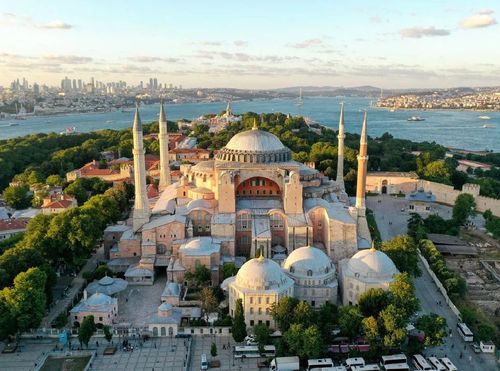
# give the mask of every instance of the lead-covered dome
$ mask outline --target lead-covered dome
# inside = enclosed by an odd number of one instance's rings
[[[371,280],[385,282],[392,281],[394,275],[399,273],[399,272],[392,260],[384,253],[372,247],[372,248],[366,250],[362,250],[355,254],[347,263],[347,269],[354,275],[359,278],[365,278]]]
[[[293,281],[286,275],[278,264],[272,260],[259,256],[261,257],[252,259],[245,263],[239,270],[236,276],[236,284],[242,288],[257,290],[264,290],[277,289],[286,286],[293,285]]]
[[[222,148],[216,156],[216,160],[223,161],[256,163],[285,162],[291,160],[291,152],[274,134],[265,131],[259,130],[254,126],[253,130],[244,131],[233,136],[224,148]]]
[[[318,276],[322,276],[335,273],[335,267],[331,260],[324,252],[317,248],[310,246],[306,246],[294,250],[287,258],[284,263],[283,268],[291,274],[295,276],[311,277]]]

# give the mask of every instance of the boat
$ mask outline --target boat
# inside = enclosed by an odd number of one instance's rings
[[[486,124],[482,125],[482,128],[495,128],[495,125],[489,124]]]
[[[418,121],[425,121],[425,119],[418,116],[412,116],[408,118],[407,121],[417,122]]]
[[[396,108],[392,108],[388,111],[392,112],[396,112]]]
[[[9,123],[8,127],[9,126],[11,127],[14,126],[19,126],[19,123]]]
[[[484,115],[478,117],[480,118],[478,119],[487,120],[491,119],[491,117]]]
[[[69,135],[76,134],[76,127],[67,127],[65,130],[65,131],[60,132],[61,135]]]

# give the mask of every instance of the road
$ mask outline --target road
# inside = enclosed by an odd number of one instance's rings
[[[435,313],[445,318],[451,332],[441,347],[428,348],[423,352],[425,356],[435,355],[439,357],[448,357],[460,369],[480,370],[482,371],[497,370],[495,358],[492,354],[475,354],[470,345],[465,343],[456,331],[457,317],[445,303],[445,299],[439,291],[425,268],[421,265],[422,276],[414,279],[416,294],[420,301],[421,307],[421,314]],[[367,207],[373,210],[377,224],[383,240],[389,239],[397,235],[406,234],[408,215],[406,199],[383,195],[367,197]],[[435,211],[444,218],[449,218],[451,214],[451,207],[443,205],[435,205]]]

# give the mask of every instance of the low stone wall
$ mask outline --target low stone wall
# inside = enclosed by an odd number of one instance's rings
[[[216,336],[229,336],[231,333],[231,327],[213,326],[215,327],[209,326],[195,326],[191,327],[179,328],[178,333],[181,334],[189,334],[195,336],[213,335]]]
[[[452,311],[457,317],[458,320],[461,321],[461,315],[459,310],[458,309],[450,299],[448,295],[446,290],[430,267],[429,263],[427,261],[424,256],[421,255],[420,251],[418,251],[418,256],[421,262],[427,271],[445,299],[446,304],[449,306]]]

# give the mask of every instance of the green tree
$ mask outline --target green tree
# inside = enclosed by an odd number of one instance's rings
[[[358,303],[360,310],[364,317],[368,317],[372,316],[377,317],[380,311],[384,309],[389,303],[389,297],[387,292],[380,288],[371,289],[362,294],[359,298]]]
[[[419,276],[421,272],[418,266],[418,260],[417,245],[412,237],[405,235],[400,235],[382,243],[381,251],[387,254],[395,264],[399,271],[403,272],[407,272],[411,275],[415,276]]]
[[[473,215],[475,210],[476,205],[473,195],[466,193],[464,193],[459,195],[455,201],[453,208],[452,214],[454,222],[458,225],[464,225],[468,218]]]
[[[211,280],[211,273],[209,269],[203,265],[199,264],[195,267],[195,268],[194,272],[188,271],[185,275],[185,279],[190,282],[195,286],[201,286],[206,284],[210,282]]]
[[[257,324],[254,328],[254,332],[259,349],[261,353],[264,351],[264,346],[270,343],[270,335],[271,333],[269,327],[268,327],[264,324]]]
[[[208,287],[204,287],[201,291],[200,294],[201,308],[204,314],[207,321],[208,321],[208,315],[211,313],[215,312],[218,306],[218,301],[213,292],[212,288]]]
[[[29,193],[29,187],[22,185],[17,186],[9,186],[4,190],[3,197],[7,205],[15,209],[24,209],[30,207],[31,205],[32,196]]]
[[[389,304],[385,309],[381,311],[379,316],[383,327],[383,343],[385,347],[391,348],[395,348],[399,347],[404,341],[406,337],[406,325],[407,321],[405,317],[406,315],[405,310],[393,304]]]
[[[108,343],[110,343],[112,339],[113,335],[113,334],[110,330],[110,326],[105,325],[103,328],[104,336]]]
[[[360,333],[362,322],[363,317],[360,310],[358,306],[345,305],[339,309],[339,326],[342,333],[343,334],[351,339],[356,338]]]
[[[90,315],[84,318],[78,330],[78,339],[80,343],[80,344],[85,345],[88,349],[88,344],[91,338],[95,332],[96,328],[94,320],[94,316]]]
[[[321,333],[316,325],[313,325],[306,328],[304,332],[303,352],[303,356],[309,358],[309,359],[314,358],[319,358],[323,351],[323,343]]]
[[[234,263],[231,262],[223,264],[222,268],[223,278],[224,279],[234,276],[235,276],[238,271],[238,269]]]
[[[242,342],[247,335],[246,327],[243,308],[242,299],[237,299],[236,306],[233,319],[232,332],[233,339],[237,342]]]
[[[292,354],[296,354],[301,358],[318,358],[323,350],[323,344],[320,331],[318,329],[315,325],[310,326],[306,328],[302,324],[294,323],[290,327],[283,335],[283,340],[287,345],[289,350]]]
[[[367,338],[369,340],[370,344],[375,344],[378,340],[379,336],[379,332],[377,319],[374,316],[371,316],[363,318],[362,323],[363,328]]]
[[[64,181],[59,175],[55,174],[56,175],[52,175],[48,176],[45,182],[47,184],[51,186],[62,186],[64,183]]]
[[[418,213],[411,213],[408,222],[408,235],[413,238],[418,242],[423,239],[427,238],[424,220],[423,219]]]
[[[420,306],[418,298],[415,295],[415,289],[407,273],[401,273],[396,275],[393,282],[389,286],[389,292],[390,302],[397,308],[401,311],[402,315],[405,320],[409,319],[415,312],[419,310]]]
[[[415,327],[425,333],[424,346],[439,346],[443,344],[443,339],[447,337],[446,324],[446,319],[434,313],[429,314],[421,316],[416,322]]]
[[[307,327],[314,323],[315,315],[312,308],[308,302],[304,301],[299,301],[295,307],[293,313],[294,317],[293,322],[296,323],[301,323],[305,327]]]
[[[68,315],[63,311],[56,317],[55,322],[55,326],[59,329],[60,329],[66,326],[68,322]]]
[[[213,341],[211,345],[211,351],[210,349],[211,355],[212,357],[216,357],[217,355],[217,347],[215,343]]]
[[[273,318],[276,322],[278,327],[283,334],[288,329],[294,320],[294,312],[295,308],[299,302],[299,300],[293,297],[287,296],[276,302],[271,305],[271,310],[270,312]]]
[[[7,336],[15,334],[17,330],[16,324],[16,320],[10,303],[10,299],[12,288],[5,288],[0,291],[0,339],[5,339]]]

